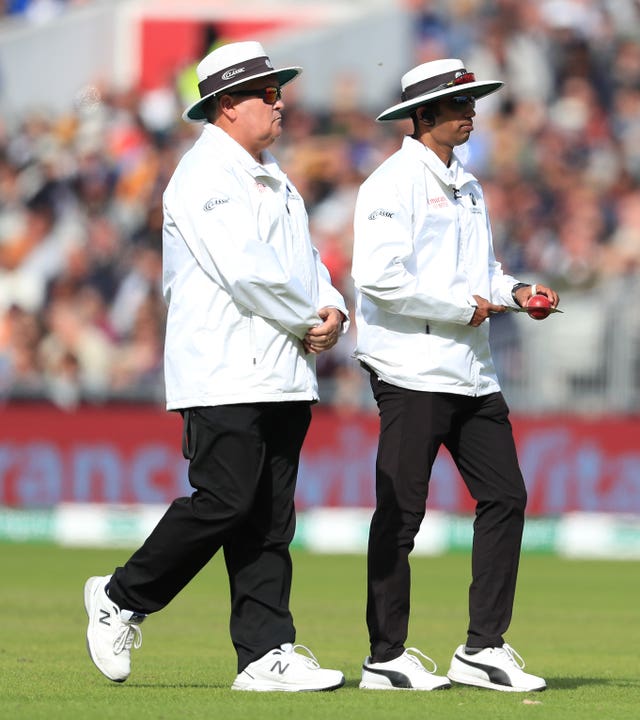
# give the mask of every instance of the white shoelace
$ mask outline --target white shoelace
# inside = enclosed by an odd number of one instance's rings
[[[520,669],[525,669],[525,664],[524,660],[515,649],[506,643],[500,649],[504,651],[507,656],[512,664]]]
[[[131,624],[123,623],[123,626],[114,641],[113,646],[114,654],[119,654],[126,650],[130,650],[132,647],[136,649],[140,648],[142,643],[142,632],[140,627],[136,624]]]
[[[281,648],[284,652],[293,656],[297,661],[301,662],[311,669],[318,669],[320,665],[315,656],[309,648],[301,644],[291,645],[292,646],[286,645]],[[306,652],[306,655],[295,652],[298,648]]]
[[[418,668],[430,674],[434,674],[437,670],[437,665],[433,659],[423,653],[418,649],[414,647],[410,647],[405,650],[404,656]],[[415,655],[419,655],[426,660],[432,665],[432,669],[425,668],[421,661]]]

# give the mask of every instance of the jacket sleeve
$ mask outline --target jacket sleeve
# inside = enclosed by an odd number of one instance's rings
[[[352,274],[356,288],[385,312],[430,320],[467,324],[473,315],[474,309],[469,300],[471,294],[468,283],[462,274],[452,279],[447,293],[429,292],[428,281],[417,276],[412,228],[413,224],[411,204],[412,188],[398,183],[372,182],[373,176],[360,187],[356,204],[354,226],[354,244]]]
[[[311,298],[301,281],[286,270],[274,246],[261,238],[257,215],[246,190],[232,174],[224,175],[220,174],[203,190],[190,178],[176,177],[165,192],[165,233],[179,235],[186,244],[198,264],[207,275],[248,311],[277,322],[286,330],[302,339],[309,328],[321,322]],[[175,188],[182,183],[187,184],[178,195]]]

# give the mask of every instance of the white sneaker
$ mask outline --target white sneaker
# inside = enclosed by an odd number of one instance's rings
[[[99,670],[108,678],[116,682],[124,682],[130,674],[130,652],[132,647],[139,648],[142,643],[142,633],[139,625],[146,616],[126,610],[122,610],[106,595],[105,588],[111,576],[92,577],[87,580],[84,587],[84,604],[89,619],[87,633],[87,647],[91,658]]]
[[[390,661],[377,663],[370,663],[370,657],[366,658],[362,667],[362,676],[359,688],[364,689],[391,690],[418,690],[427,691],[451,688],[449,680],[445,677],[435,675],[437,667],[435,662],[416,648],[407,648],[401,656]],[[417,655],[429,661],[432,666],[431,670],[426,669]]]
[[[477,686],[507,692],[517,692],[540,691],[547,689],[545,679],[523,672],[525,664],[521,656],[511,647],[506,643],[501,647],[486,648],[475,654],[466,654],[464,645],[459,646],[453,656],[448,674],[449,679],[458,683]]]
[[[337,670],[325,669],[321,668],[312,652],[304,646],[287,643],[267,653],[259,659],[249,664],[236,678],[231,687],[232,690],[260,691],[316,691],[333,690],[342,686],[345,681],[343,673]],[[297,648],[304,650],[307,654],[296,652]]]

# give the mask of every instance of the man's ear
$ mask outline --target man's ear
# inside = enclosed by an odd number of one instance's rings
[[[419,119],[425,124],[429,126],[435,125],[435,115],[432,110],[427,109],[423,109],[419,115]]]

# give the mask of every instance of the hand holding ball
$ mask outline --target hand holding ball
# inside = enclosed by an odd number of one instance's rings
[[[526,310],[530,317],[536,320],[542,320],[548,317],[551,311],[551,301],[544,295],[540,294],[536,294],[531,296],[526,305]]]

